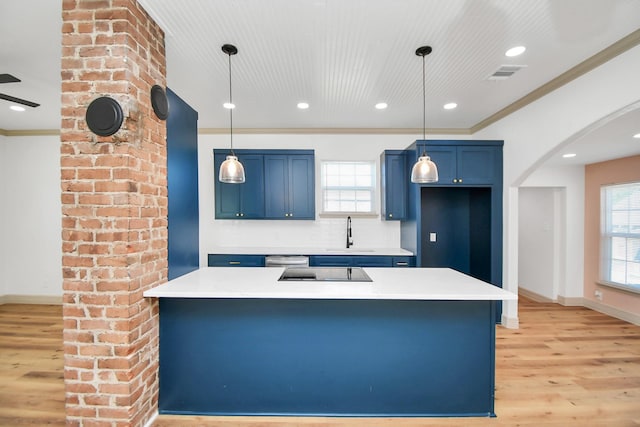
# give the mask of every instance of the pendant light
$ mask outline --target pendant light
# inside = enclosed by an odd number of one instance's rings
[[[223,52],[228,55],[229,81],[229,101],[228,106],[230,114],[230,155],[227,156],[225,161],[221,165],[219,171],[219,182],[238,184],[245,182],[245,173],[243,165],[238,160],[233,150],[233,112],[234,106],[232,102],[231,64],[231,56],[237,54],[238,50],[234,45],[226,44],[221,47]]]
[[[412,168],[411,177],[411,183],[433,183],[438,181],[438,172],[436,164],[432,161],[424,150]],[[422,46],[416,50],[415,54],[422,57],[422,64],[423,108],[423,140],[426,140],[426,102],[425,79],[425,56],[432,52],[432,48],[429,46]]]

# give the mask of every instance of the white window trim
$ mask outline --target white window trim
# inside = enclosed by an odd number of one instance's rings
[[[640,237],[639,233],[630,232],[623,233],[619,232],[607,231],[608,223],[610,220],[609,203],[607,199],[607,191],[609,188],[621,185],[640,185],[637,181],[625,184],[616,184],[606,185],[601,187],[601,209],[600,249],[600,266],[598,284],[634,293],[640,294],[640,284],[621,283],[608,280],[611,276],[611,245],[609,241],[612,237],[635,238]]]

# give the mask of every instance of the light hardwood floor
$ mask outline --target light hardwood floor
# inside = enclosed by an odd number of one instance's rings
[[[429,419],[421,418],[331,418],[305,417],[233,417],[159,416],[154,427],[310,427],[343,426],[358,427],[479,426],[574,426],[617,427],[640,426],[640,327],[582,308],[537,303],[521,298],[520,303],[520,330],[498,328],[496,355],[496,418]],[[0,426],[24,426],[64,425],[64,389],[62,375],[61,308],[57,306],[3,305],[0,309]]]

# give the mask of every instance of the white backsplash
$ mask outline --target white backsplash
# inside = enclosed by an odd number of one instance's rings
[[[234,220],[217,220],[210,229],[216,237],[214,246],[210,246],[210,251],[215,247],[290,247],[313,248],[341,248],[346,246],[346,218],[321,218],[314,221]],[[355,248],[398,248],[400,244],[400,232],[399,223],[382,221],[378,218],[361,218],[353,217],[352,222],[352,233]]]

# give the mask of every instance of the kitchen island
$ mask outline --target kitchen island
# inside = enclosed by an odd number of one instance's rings
[[[494,416],[495,301],[517,299],[516,295],[450,269],[411,269],[377,268],[365,269],[373,282],[338,282],[278,281],[283,268],[202,268],[146,292],[145,297],[160,297],[160,380],[159,411],[168,414],[374,416]]]

